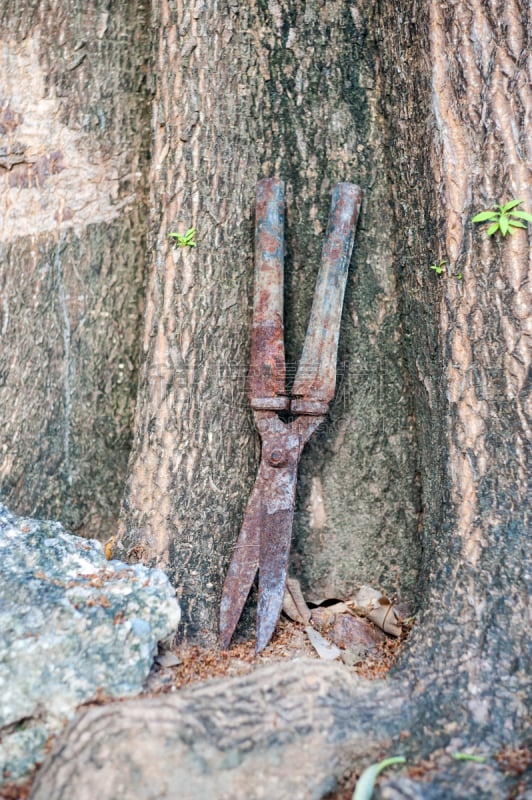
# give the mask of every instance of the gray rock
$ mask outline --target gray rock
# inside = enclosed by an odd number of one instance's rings
[[[0,784],[24,776],[43,757],[49,736],[58,732],[73,715],[78,706],[99,696],[112,697],[133,696],[140,692],[156,654],[158,642],[173,638],[180,619],[180,611],[173,587],[164,573],[139,565],[131,566],[118,561],[107,561],[100,543],[70,535],[56,522],[47,522],[17,517],[0,504]]]

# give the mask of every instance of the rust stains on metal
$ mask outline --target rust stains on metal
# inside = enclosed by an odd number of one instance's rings
[[[285,395],[285,364],[283,318],[284,248],[284,183],[277,179],[266,179],[259,182],[256,195],[255,252],[255,282],[250,369],[248,377],[248,392],[250,400],[257,398],[273,398]]]
[[[330,217],[307,335],[291,398],[286,396],[283,327],[283,228],[284,184],[276,179],[265,179],[257,186],[255,285],[251,359],[248,381],[248,393],[262,444],[262,456],[256,481],[246,510],[243,524],[224,584],[220,614],[221,647],[228,647],[257,572],[259,576],[256,649],[259,653],[271,638],[280,614],[287,576],[297,477],[298,463],[305,444],[324,419],[335,391],[337,346],[345,287],[362,193],[359,187],[348,183],[339,184],[334,188]],[[289,422],[283,421],[277,414],[283,410],[299,416]]]
[[[329,222],[322,253],[322,258],[308,327],[301,358],[292,391],[293,395],[315,402],[330,403],[334,396],[336,381],[336,363],[340,326],[347,275],[353,248],[355,231],[362,197],[361,187],[348,183],[339,183],[333,191]]]
[[[261,463],[252,494],[248,503],[241,531],[225,581],[220,614],[221,643],[224,648],[228,647],[257,572],[259,569],[259,598],[257,630],[257,652],[263,649],[269,641],[279,617],[287,574],[297,476],[297,467],[303,448],[310,437],[323,421],[323,417],[300,417],[286,425],[274,411],[254,411],[254,419],[262,441]]]

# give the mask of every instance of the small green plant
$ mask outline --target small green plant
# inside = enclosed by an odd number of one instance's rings
[[[493,223],[487,231],[487,236],[493,236],[498,230],[504,238],[508,233],[513,234],[515,228],[522,228],[526,229],[524,222],[532,222],[532,214],[522,211],[513,210],[523,202],[522,200],[513,200],[504,205],[495,205],[492,209],[481,212],[472,218],[472,222],[478,223],[489,222]]]
[[[391,757],[371,765],[363,771],[358,780],[351,800],[371,800],[373,793],[375,781],[382,770],[394,764],[405,764],[407,760],[403,757]]]
[[[445,266],[448,262],[447,261],[442,259],[439,263],[430,265],[429,267],[430,269],[435,271],[438,275],[441,275],[445,270]]]
[[[451,755],[453,759],[459,761],[469,761],[477,763],[485,763],[487,759],[487,756],[473,755],[461,752],[457,752]]]
[[[184,235],[174,232],[168,234],[169,238],[173,239],[173,242],[176,247],[196,247],[196,243],[194,240],[196,234],[196,230],[194,227],[188,229]]]

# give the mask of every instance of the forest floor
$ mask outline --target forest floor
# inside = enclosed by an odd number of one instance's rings
[[[240,676],[253,672],[259,666],[300,659],[319,659],[320,657],[310,642],[303,625],[282,617],[271,641],[259,655],[255,654],[254,641],[236,642],[227,652],[217,648],[205,648],[193,645],[181,644],[159,652],[140,697],[151,697],[178,692],[182,689],[211,679]],[[387,636],[375,645],[371,652],[353,663],[350,659],[349,667],[363,678],[371,680],[384,677],[394,663],[406,635],[406,630],[405,635],[400,637]],[[0,800],[27,800],[38,768],[28,780],[4,785],[0,790]],[[345,775],[344,783],[336,792],[327,796],[326,800],[351,800],[358,774]],[[90,702],[80,706],[79,710],[91,706],[117,702],[117,698],[100,695]],[[48,744],[50,750],[55,745],[52,736]]]
[[[204,680],[223,677],[240,676],[253,671],[258,667],[282,661],[306,658],[319,659],[319,656],[306,635],[303,626],[290,620],[281,618],[271,641],[259,655],[255,654],[254,641],[240,642],[231,646],[230,650],[210,649],[188,645],[179,645],[159,656],[147,680],[145,693],[150,695],[171,692]],[[376,644],[372,652],[349,666],[363,678],[372,679],[384,677],[395,661],[402,639],[393,637],[388,637],[380,643]],[[178,659],[179,663],[164,665],[174,658]]]
[[[304,658],[317,659],[321,658],[310,642],[302,625],[282,617],[271,641],[259,655],[255,654],[254,641],[239,642],[228,651],[210,650],[184,644],[171,652],[182,663],[169,667],[164,667],[156,662],[146,683],[146,694],[151,695],[176,691],[182,688],[207,679],[242,675],[252,672],[257,666]],[[361,677],[369,680],[383,678],[389,671],[396,660],[402,643],[406,639],[406,635],[399,638],[389,636],[375,646],[373,651],[354,663],[349,663],[349,667]],[[334,792],[328,795],[324,800],[351,800],[359,774],[355,772],[345,775],[341,786]]]
[[[154,697],[178,692],[193,685],[213,679],[242,676],[253,672],[257,667],[295,660],[320,658],[310,641],[303,625],[286,618],[281,617],[272,640],[259,655],[255,655],[254,640],[236,642],[228,651],[185,644],[178,644],[171,648],[159,651],[140,697]],[[356,674],[367,680],[383,679],[396,661],[411,628],[411,623],[407,623],[400,637],[385,636],[375,644],[370,653],[354,661],[346,649],[341,651],[341,657]],[[521,776],[532,763],[532,753],[527,747],[516,750],[503,750],[495,756],[500,768],[507,774]],[[0,790],[0,800],[28,800],[33,782],[38,771],[38,767],[28,780],[5,785]],[[359,773],[355,771],[345,774],[337,789],[322,800],[351,800]],[[429,758],[409,768],[406,774],[414,780],[424,780],[434,767]],[[79,706],[79,710],[96,705],[102,705],[122,700],[101,695],[90,702]],[[56,742],[52,736],[48,743],[50,751]]]

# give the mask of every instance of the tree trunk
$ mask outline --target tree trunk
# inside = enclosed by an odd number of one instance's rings
[[[413,444],[413,418],[406,391],[397,294],[389,248],[392,230],[388,209],[391,189],[384,168],[384,130],[375,92],[375,52],[358,11],[340,2],[226,4],[214,1],[204,4],[155,2],[155,63],[154,148],[151,178],[153,259],[148,290],[144,356],[121,541],[116,551],[121,557],[139,558],[167,569],[180,593],[184,609],[185,635],[208,641],[216,635],[221,587],[257,468],[260,448],[244,392],[250,342],[253,259],[253,206],[256,180],[276,174],[287,182],[285,325],[288,373],[294,376],[309,314],[333,184],[343,180],[357,181],[364,187],[365,197],[355,248],[340,341],[338,397],[327,423],[310,443],[302,460],[294,531],[293,568],[303,582],[308,597],[345,595],[361,582],[375,583],[412,600],[418,565],[418,489]],[[167,233],[197,227],[197,247],[172,250]]]
[[[516,197],[532,211],[526,120],[532,107],[524,63],[529,50],[526,5],[511,0],[502,7],[489,0],[381,2],[353,5],[305,3],[305,10],[279,3],[224,7],[213,2],[208,6],[156,6],[155,26],[158,34],[153,216],[155,259],[151,272],[137,427],[120,550],[165,566],[183,592],[189,636],[208,638],[215,631],[220,585],[259,453],[244,402],[235,425],[235,403],[225,405],[224,380],[245,367],[250,292],[252,228],[250,202],[256,177],[277,172],[289,180],[288,328],[290,347],[301,347],[303,310],[312,295],[313,276],[302,269],[316,263],[330,184],[342,176],[360,180],[367,200],[356,249],[360,265],[351,286],[342,347],[347,361],[362,351],[388,365],[395,353],[399,407],[387,422],[398,436],[364,438],[359,394],[338,431],[330,427],[303,463],[295,564],[310,586],[333,591],[376,574],[347,559],[348,579],[332,567],[342,528],[320,562],[315,550],[326,528],[316,524],[319,490],[324,493],[327,522],[340,518],[355,465],[368,488],[365,508],[386,509],[389,481],[402,469],[402,490],[388,500],[412,522],[415,499],[409,421],[415,418],[422,503],[419,611],[415,628],[391,677],[368,687],[337,665],[289,665],[191,689],[174,700],[152,699],[89,710],[74,724],[41,773],[33,797],[83,796],[84,786],[105,800],[128,775],[151,796],[268,797],[322,797],[349,765],[357,769],[384,752],[403,753],[414,763],[432,754],[421,783],[404,776],[386,780],[380,792],[384,800],[527,796],[531,779],[523,778],[520,791],[492,760],[479,775],[476,765],[453,764],[448,755],[458,749],[490,756],[525,742],[530,707],[528,613],[530,549],[526,536],[527,373],[530,362],[525,336],[530,231],[491,240],[470,222],[475,212]],[[165,239],[168,231],[193,226],[198,228],[198,248],[172,252]],[[401,353],[405,355],[412,409],[399,405]],[[368,412],[373,433],[378,394],[373,394]],[[327,481],[343,468],[336,496]],[[415,547],[405,557],[405,592]],[[381,462],[394,451],[400,470]],[[449,262],[440,276],[429,266],[442,260]],[[388,249],[387,270],[374,259]],[[310,502],[313,525],[306,523],[305,503]]]
[[[118,514],[130,445],[138,356],[138,334],[141,319],[145,220],[144,176],[149,144],[146,79],[149,48],[146,4],[121,1],[110,10],[104,0],[92,3],[55,1],[18,3],[7,1],[0,12],[0,239],[2,252],[0,330],[0,403],[2,410],[0,470],[3,500],[20,513],[60,519],[69,529],[107,539]]]
[[[525,209],[532,209],[531,156],[526,121],[532,110],[532,96],[525,70],[530,30],[525,3],[508,3],[499,15],[496,3],[469,0],[443,7],[437,1],[404,9],[403,24],[397,26],[390,3],[380,3],[377,23],[382,36],[383,104],[389,118],[394,157],[391,163],[396,209],[396,257],[403,290],[404,330],[416,409],[424,512],[421,612],[400,673],[424,676],[416,691],[422,694],[430,725],[417,733],[428,748],[441,734],[438,716],[461,731],[472,730],[477,741],[505,739],[510,719],[518,731],[523,719],[526,665],[530,652],[521,633],[528,617],[530,546],[527,540],[527,483],[525,457],[529,431],[527,375],[530,365],[527,329],[530,306],[527,279],[530,262],[530,233],[520,229],[514,236],[487,238],[486,227],[471,225],[472,215],[497,203],[521,198]],[[427,266],[444,258],[448,262],[445,274],[433,275]],[[424,179],[411,165],[426,165]],[[426,692],[426,679],[434,679],[432,692]]]

